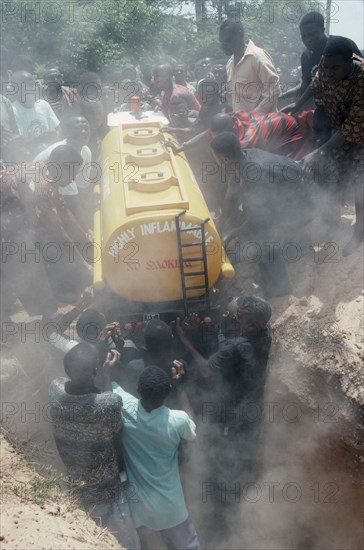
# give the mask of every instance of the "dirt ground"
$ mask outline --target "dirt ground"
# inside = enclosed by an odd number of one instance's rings
[[[108,532],[100,528],[82,511],[78,509],[74,501],[61,491],[60,481],[57,477],[45,478],[37,474],[26,462],[20,452],[5,439],[4,434],[0,434],[1,452],[1,527],[0,532],[1,548],[5,550],[33,548],[45,550],[51,549],[68,550],[88,550],[96,546],[100,549],[107,550],[121,548],[114,537]]]

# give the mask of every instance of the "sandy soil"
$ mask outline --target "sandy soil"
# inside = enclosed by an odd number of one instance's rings
[[[48,481],[29,468],[24,459],[15,448],[11,446],[1,433],[0,439],[1,447],[1,546],[3,550],[34,548],[41,550],[53,549],[88,550],[94,547],[107,550],[121,548],[114,537],[108,532],[99,528],[85,513],[77,508],[74,502],[61,492],[57,481]]]

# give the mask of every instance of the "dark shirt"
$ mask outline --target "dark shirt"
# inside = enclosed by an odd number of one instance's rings
[[[239,204],[243,204],[240,223],[244,220],[248,223],[250,231],[258,238],[269,238],[271,243],[276,240],[282,243],[282,238],[292,239],[292,230],[301,228],[312,218],[312,211],[310,207],[311,200],[307,185],[303,185],[301,181],[302,175],[302,169],[300,165],[291,159],[283,156],[274,154],[258,149],[244,149],[243,154],[243,160],[241,164],[240,176],[241,182],[233,175],[229,181],[229,186],[235,197],[235,205],[237,210]]]
[[[302,53],[301,58],[302,81],[301,94],[302,94],[310,83],[313,76],[318,68],[322,55],[327,43],[329,37],[325,36],[320,49],[314,52],[307,50],[307,49]],[[354,41],[350,40],[351,44],[353,48],[353,53],[361,57],[363,55]]]
[[[238,416],[232,418],[226,413],[233,407],[240,407],[250,404],[261,407],[263,400],[268,358],[272,339],[269,325],[261,332],[249,333],[227,340],[221,344],[219,349],[208,361],[209,366],[220,373],[221,381],[219,388],[222,404],[227,406],[221,408],[223,415],[222,420],[227,426],[232,421],[234,425],[241,427],[247,424],[245,415],[240,412]]]
[[[118,459],[114,442],[114,435],[122,429],[122,418],[121,414],[122,400],[119,396],[112,392],[92,393],[81,395],[73,395],[66,392],[69,379],[62,377],[53,381],[50,386],[49,393],[51,401],[50,412],[53,424],[53,433],[60,456],[67,469],[69,475],[75,483],[75,491],[83,502],[87,504],[118,499],[122,489],[119,471]]]

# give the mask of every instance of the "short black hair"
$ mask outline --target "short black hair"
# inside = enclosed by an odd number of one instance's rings
[[[142,398],[157,402],[162,401],[168,396],[172,388],[171,381],[166,372],[159,367],[154,365],[146,367],[142,372],[139,378],[138,385],[138,391]]]
[[[230,115],[226,113],[218,113],[212,117],[210,125],[210,130],[214,133],[219,134],[223,132],[227,132],[232,133],[235,129],[234,123]]]
[[[173,66],[173,70],[175,70],[177,66],[180,66],[181,65],[185,67],[187,71],[187,64],[183,61],[177,61],[175,62],[174,62]]]
[[[219,33],[220,34],[225,31],[229,31],[232,34],[239,34],[244,35],[244,28],[241,22],[240,21],[228,20],[224,20],[220,26]]]
[[[157,72],[166,71],[173,76],[173,69],[171,63],[167,62],[163,63],[159,63],[153,67],[153,74]]]
[[[210,95],[218,96],[220,92],[219,86],[218,82],[214,79],[210,78],[204,78],[198,82],[197,92],[199,99],[200,97],[203,102],[207,96],[212,96]]]
[[[153,319],[148,322],[145,329],[144,334],[145,345],[148,351],[154,353],[159,353],[168,352],[171,348],[173,337],[171,328],[163,321],[158,319]]]
[[[63,76],[61,70],[60,71],[59,67],[53,66],[45,71],[43,75],[43,79],[44,83],[46,81],[48,76],[52,73],[58,73],[61,77]]]
[[[75,119],[82,118],[84,119],[87,124],[89,124],[86,118],[82,115],[80,110],[78,109],[71,109],[73,108],[66,110],[64,116],[62,116],[61,124],[63,132],[63,133],[67,135],[72,129]]]
[[[34,83],[36,79],[34,75],[29,72],[25,70],[15,70],[12,75],[12,79],[16,82],[22,82],[34,81]]]
[[[352,42],[347,38],[340,36],[336,36],[334,37],[330,37],[327,42],[324,50],[323,55],[327,57],[340,56],[347,60],[351,59],[353,55],[353,49]]]
[[[80,106],[80,114],[86,118],[85,113],[96,106],[97,107],[101,107],[103,110],[103,105],[101,101],[102,100],[97,99],[93,100],[82,99],[79,104]]]
[[[79,86],[81,88],[89,84],[93,84],[98,81],[101,80],[99,74],[94,72],[85,72],[80,75]]]
[[[325,22],[324,18],[322,14],[316,11],[312,11],[304,15],[301,20],[299,26],[300,28],[306,25],[312,24],[317,26],[319,28],[324,31],[325,29]]]
[[[222,132],[222,133],[214,137],[210,144],[213,151],[218,154],[222,155],[231,159],[232,160],[240,160],[242,155],[241,148],[239,140],[234,133],[230,132]]]
[[[105,316],[93,308],[89,308],[82,312],[77,322],[76,326],[76,330],[79,337],[86,342],[92,343],[94,344],[98,342],[101,332],[106,325],[106,320]]]
[[[83,164],[83,160],[81,154],[73,148],[67,144],[63,144],[56,147],[50,154],[48,162],[51,163],[60,164],[64,163],[77,164],[80,166]]]
[[[64,369],[69,378],[76,383],[88,380],[95,374],[98,364],[98,359],[96,351],[93,347],[86,343],[79,343],[64,355]]]
[[[254,296],[244,296],[244,295],[237,298],[236,303],[238,307],[242,306],[244,309],[244,313],[248,315],[248,316],[255,325],[263,328],[269,321],[271,317],[272,313],[272,309],[270,305],[267,301],[260,297]]]

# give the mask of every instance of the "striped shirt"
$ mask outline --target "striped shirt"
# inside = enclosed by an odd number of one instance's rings
[[[258,148],[269,152],[286,156],[295,160],[298,160],[314,149],[315,137],[312,125],[314,110],[304,112],[297,116],[288,115],[284,113],[262,113],[255,111],[250,112],[246,111],[236,111],[231,114],[233,120],[242,149],[251,148]]]

